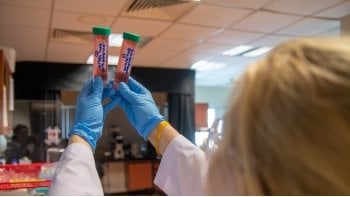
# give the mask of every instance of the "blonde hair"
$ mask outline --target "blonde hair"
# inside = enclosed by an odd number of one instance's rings
[[[224,119],[224,130],[223,139],[218,149],[212,157],[208,174],[208,194],[261,195],[350,195],[350,38],[302,38],[287,42],[277,47],[264,59],[251,66],[242,78],[238,88],[235,92]]]

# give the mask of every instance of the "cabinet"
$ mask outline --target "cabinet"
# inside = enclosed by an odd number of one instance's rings
[[[154,178],[159,165],[159,161],[149,160],[132,160],[130,161],[119,161],[107,162],[103,164],[104,174],[101,180],[103,188],[105,194],[109,194],[124,193],[150,189],[159,190],[153,183]]]
[[[7,135],[12,129],[12,115],[14,98],[13,91],[13,83],[12,72],[13,72],[10,67],[9,63],[5,55],[4,49],[0,49],[0,134],[4,134]]]
[[[195,128],[198,130],[202,128],[208,128],[207,119],[208,121],[207,117],[208,103],[196,103],[195,106]]]
[[[149,189],[153,187],[153,170],[152,162],[148,161],[149,162],[131,161],[133,162],[128,162],[126,165],[126,170],[127,174],[126,179],[127,177],[127,187],[129,191],[138,190]]]
[[[121,161],[120,162],[116,161],[118,162],[107,162],[103,164],[104,175],[101,180],[103,188],[105,194],[112,193],[120,193],[125,192],[127,191],[126,187],[125,170],[125,163]]]

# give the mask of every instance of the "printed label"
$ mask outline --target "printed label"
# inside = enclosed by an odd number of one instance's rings
[[[103,72],[105,72],[106,68],[107,52],[106,54],[107,46],[107,42],[102,42],[100,43],[99,43],[95,51],[95,56],[97,60],[97,68]]]
[[[122,57],[124,60],[124,64],[123,71],[126,73],[128,73],[131,66],[133,57],[134,50],[133,48],[129,48],[129,46],[126,50],[126,53],[123,54]]]

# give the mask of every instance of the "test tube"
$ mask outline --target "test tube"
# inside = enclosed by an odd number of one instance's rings
[[[114,88],[117,88],[119,83],[122,82],[127,82],[128,78],[130,75],[132,64],[136,46],[140,39],[139,35],[127,32],[123,32],[123,40],[120,52],[118,63],[116,69],[114,83]]]
[[[93,61],[93,77],[100,76],[101,76],[105,84],[106,82],[107,84],[108,72],[108,54],[109,40],[109,36],[111,31],[110,28],[106,27],[95,26],[94,28],[93,26],[94,43],[94,47],[93,56],[94,54]]]

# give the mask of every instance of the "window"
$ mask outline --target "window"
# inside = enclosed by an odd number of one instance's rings
[[[198,147],[202,147],[205,143],[208,137],[209,133],[209,129],[213,124],[216,118],[215,111],[215,109],[213,108],[208,108],[207,111],[207,126],[208,124],[209,128],[204,128],[196,131],[195,134],[195,143]]]

